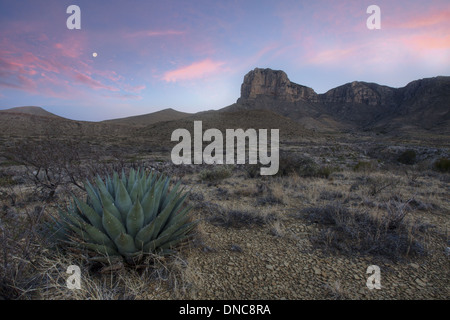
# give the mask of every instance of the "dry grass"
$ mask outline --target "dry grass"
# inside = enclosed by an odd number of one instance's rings
[[[26,213],[31,213],[37,205],[43,208],[41,200],[36,196],[33,187],[23,184],[0,186],[0,196],[4,207],[1,214],[2,258],[3,278],[2,295],[9,298],[36,299],[195,299],[204,295],[204,285],[205,271],[192,252],[199,249],[206,253],[214,252],[214,248],[221,248],[221,243],[211,242],[211,237],[202,231],[203,227],[212,225],[219,232],[245,232],[250,229],[256,229],[277,241],[285,241],[289,244],[309,241],[338,255],[345,254],[357,255],[370,254],[381,255],[392,261],[404,256],[414,260],[414,254],[427,253],[430,245],[447,246],[445,234],[448,228],[448,181],[439,173],[428,171],[418,171],[411,167],[408,171],[391,170],[385,171],[373,168],[355,171],[351,168],[332,173],[326,178],[292,172],[278,177],[255,177],[249,180],[245,168],[226,169],[226,178],[217,177],[205,182],[205,171],[194,170],[180,174],[182,181],[192,190],[188,200],[194,207],[194,215],[202,221],[192,244],[177,254],[167,258],[155,257],[143,267],[135,269],[118,265],[104,267],[88,262],[83,254],[53,248],[48,243],[31,240],[30,235],[39,235],[42,225],[39,221],[31,223]],[[82,290],[69,290],[66,285],[68,265],[80,265],[82,273]],[[325,285],[331,299],[345,299],[350,296],[339,280]],[[44,211],[46,221],[53,215],[57,204],[64,206],[66,190],[58,190],[56,200],[47,204]],[[6,230],[17,230],[14,243],[6,241],[9,236]],[[11,226],[13,222],[25,228],[6,229],[5,223]],[[16,220],[6,220],[12,215],[22,217]],[[308,228],[311,224],[318,226],[318,230]],[[17,267],[25,271],[11,273]],[[299,231],[294,230],[292,224],[300,227]],[[235,248],[243,248],[242,244],[235,244]]]

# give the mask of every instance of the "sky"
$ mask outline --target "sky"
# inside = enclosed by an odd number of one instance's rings
[[[40,106],[58,115],[75,120],[97,121],[149,113],[168,108],[191,113],[225,107],[235,102],[240,97],[240,87],[245,74],[257,67],[285,71],[292,82],[312,87],[318,94],[352,81],[374,82],[393,87],[402,87],[413,80],[441,75],[450,75],[450,0],[395,0],[318,0],[314,1],[290,0],[163,0],[89,0],[0,0],[0,109],[22,106]],[[366,10],[371,4],[380,7],[380,29],[368,29],[366,22],[373,13]],[[72,21],[72,12],[66,13],[70,4],[80,7],[80,29],[68,29],[67,20]]]

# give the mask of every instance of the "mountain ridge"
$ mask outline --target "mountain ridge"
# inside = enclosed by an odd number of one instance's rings
[[[223,109],[227,111],[232,111],[261,109],[270,110],[302,123],[305,118],[310,118],[320,122],[321,117],[338,122],[336,129],[349,128],[356,128],[360,130],[400,130],[411,127],[420,129],[450,132],[446,124],[450,123],[450,76],[440,76],[415,80],[400,88],[394,88],[380,84],[360,81],[355,81],[333,88],[322,94],[318,94],[311,88],[291,82],[284,71],[278,70],[256,68],[244,76],[244,80],[241,86],[241,95],[235,103]],[[402,120],[409,125],[402,126]]]
[[[324,93],[318,94],[311,88],[291,82],[284,71],[278,70],[255,68],[244,76],[240,96],[234,104],[214,111],[225,112],[246,112],[254,110],[266,110],[290,119],[307,129],[319,131],[361,131],[374,130],[378,132],[402,130],[428,130],[445,134],[450,133],[450,76],[440,76],[413,80],[403,87],[395,88],[370,82],[353,81],[331,89]],[[33,118],[34,123],[37,123],[35,117],[42,117],[52,121],[63,120],[66,126],[76,127],[75,123],[84,125],[90,123],[109,127],[117,125],[124,126],[145,127],[161,122],[176,121],[209,115],[213,111],[203,111],[196,113],[187,113],[169,108],[146,114],[93,122],[71,120],[51,113],[40,107],[29,106],[0,110],[6,129],[12,125],[7,122],[16,120],[19,115]]]

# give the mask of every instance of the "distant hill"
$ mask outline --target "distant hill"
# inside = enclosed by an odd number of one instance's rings
[[[34,106],[25,106],[21,107],[16,107],[8,109],[0,110],[1,113],[8,113],[21,114],[37,116],[54,118],[58,118],[63,119],[63,118],[47,111],[44,109],[40,107]]]
[[[130,125],[137,126],[143,126],[153,124],[159,122],[166,121],[177,120],[188,117],[193,114],[188,113],[180,112],[170,108],[152,113],[142,115],[134,116],[123,118],[102,121],[103,123],[112,124]]]
[[[98,122],[76,121],[57,116],[39,107],[18,107],[0,111],[0,134],[4,139],[46,135],[55,137],[64,136],[85,137],[88,141],[90,137],[107,137],[113,144],[117,138],[138,142],[147,141],[154,144],[167,145],[170,141],[171,133],[178,128],[192,129],[194,120],[203,120],[203,129],[216,128],[223,131],[228,128],[280,129],[281,138],[296,138],[318,136],[313,132],[352,132],[359,133],[366,131],[380,133],[400,133],[406,137],[411,133],[420,138],[423,132],[446,136],[450,134],[450,77],[445,76],[416,80],[401,88],[393,88],[373,83],[355,81],[332,89],[323,94],[317,94],[313,89],[291,82],[284,71],[257,68],[245,75],[241,88],[241,95],[235,104],[216,111],[207,111],[191,114],[169,109],[147,114]]]

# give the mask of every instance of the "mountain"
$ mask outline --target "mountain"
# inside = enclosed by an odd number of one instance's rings
[[[255,110],[260,109],[269,110],[290,118],[306,126],[320,131],[335,130],[375,130],[380,131],[429,130],[439,133],[450,133],[450,77],[441,76],[413,81],[402,88],[394,88],[373,83],[355,81],[332,89],[323,94],[318,94],[311,88],[291,82],[284,71],[278,70],[256,68],[245,75],[241,88],[241,95],[236,103],[223,109],[225,111]]]
[[[17,107],[8,109],[0,110],[1,113],[5,113],[20,114],[27,115],[44,117],[55,118],[64,119],[52,113],[51,113],[40,107],[34,106],[24,106],[22,107]]]
[[[113,124],[129,125],[138,126],[143,126],[160,122],[166,121],[177,120],[188,117],[193,114],[188,113],[180,112],[170,108],[152,113],[141,115],[123,118],[102,121],[102,123]]]
[[[155,143],[167,143],[174,129],[192,127],[195,120],[204,121],[203,129],[215,128],[222,130],[229,128],[255,128],[280,129],[281,137],[290,138],[312,136],[314,131],[321,132],[350,132],[373,131],[377,133],[390,133],[406,135],[412,133],[420,137],[425,131],[444,136],[450,134],[450,77],[442,76],[416,80],[401,88],[394,88],[374,83],[356,81],[339,86],[319,95],[311,88],[291,82],[284,71],[278,70],[256,68],[245,75],[241,88],[241,94],[236,103],[217,111],[207,111],[191,114],[168,109],[148,114],[99,122],[75,121],[57,116],[39,107],[20,107],[0,111],[0,125],[3,138],[34,136],[47,136],[106,137],[112,142],[116,139],[131,137],[133,141],[151,141]]]

